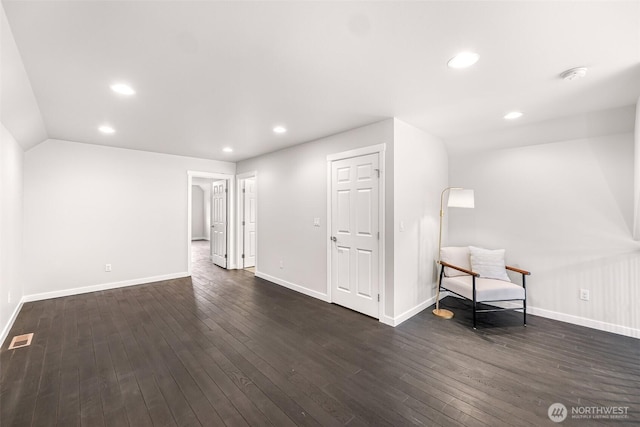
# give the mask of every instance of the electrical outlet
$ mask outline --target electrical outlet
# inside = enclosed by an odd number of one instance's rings
[[[283,269],[284,268],[284,264],[282,259],[280,259],[280,263],[279,265],[280,269]]]
[[[580,292],[579,297],[581,300],[588,301],[590,300],[590,294],[589,290],[585,289],[580,289]]]
[[[314,218],[314,223],[312,224],[316,227],[320,227],[320,218]]]
[[[105,267],[105,272],[111,272],[112,270],[112,265],[110,264],[106,264]]]
[[[399,231],[404,233],[405,229],[404,221],[400,221],[399,224]]]

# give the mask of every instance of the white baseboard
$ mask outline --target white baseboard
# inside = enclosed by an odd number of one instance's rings
[[[430,298],[410,309],[394,317],[392,326],[396,327],[405,321],[422,311],[426,308],[435,303],[436,297],[434,296]]]
[[[419,313],[428,307],[435,303],[437,297],[433,296],[412,308],[394,317],[384,316],[380,318],[380,322],[395,327]],[[450,296],[449,292],[444,291],[440,293],[440,300],[448,296]]]
[[[289,282],[261,272],[256,270],[255,276],[277,284],[287,288],[312,297],[319,299],[326,302],[330,302],[327,294],[312,290],[303,286]]]
[[[3,329],[1,334],[0,335],[0,345],[2,345],[7,337],[9,332],[15,321],[23,305],[22,301],[17,305],[7,323]]]
[[[527,306],[527,313],[533,315],[589,328],[640,339],[640,329],[623,326],[587,318],[549,310],[531,306]],[[521,303],[505,301],[506,302],[490,303],[500,307],[511,308],[522,308]]]
[[[22,303],[74,295],[99,291],[124,287],[180,278],[188,277],[190,273],[184,272],[180,273],[176,273],[129,280],[76,288],[62,290],[28,295],[23,296],[21,301]]]
[[[527,313],[551,319],[586,327],[603,331],[640,339],[640,329],[638,329],[591,319],[548,310],[535,307],[527,307]]]
[[[380,316],[379,321],[380,322],[389,326],[395,327],[396,326],[395,323],[394,318],[385,314],[384,314]]]

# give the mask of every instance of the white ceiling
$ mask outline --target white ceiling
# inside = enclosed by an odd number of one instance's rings
[[[394,116],[444,139],[452,152],[479,149],[497,138],[502,146],[523,144],[518,129],[526,132],[529,143],[550,142],[550,129],[562,128],[562,138],[590,130],[588,123],[601,112],[613,120],[606,131],[628,131],[633,121],[633,108],[640,94],[640,1],[593,1],[349,2],[23,1],[2,2],[50,138],[223,160],[236,161]],[[480,53],[480,61],[468,70],[447,69],[447,60],[463,49]],[[584,65],[590,69],[586,78],[566,83],[557,76],[564,69]],[[130,82],[138,93],[129,99],[114,95],[108,86],[115,81]],[[516,121],[506,122],[501,116],[514,109],[526,114]],[[118,130],[114,135],[101,135],[96,127],[107,122]],[[275,135],[271,129],[279,123],[289,128],[285,135]],[[617,112],[631,116],[630,121],[616,120]],[[231,155],[220,151],[225,145],[235,148]],[[566,127],[552,124],[567,117]]]

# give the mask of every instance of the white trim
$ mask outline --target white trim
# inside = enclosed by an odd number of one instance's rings
[[[527,306],[527,314],[530,314],[550,319],[603,331],[640,339],[640,329],[633,328],[577,316],[534,307]]]
[[[390,326],[397,326],[410,318],[414,316],[428,307],[434,304],[436,300],[436,295],[430,298],[412,308],[393,318],[393,324]]]
[[[183,272],[179,273],[175,273],[136,279],[122,281],[69,289],[28,295],[23,296],[21,302],[23,303],[68,296],[125,287],[150,283],[187,277],[191,275],[187,272]]]
[[[374,145],[345,151],[331,154],[327,155],[327,161],[329,162],[371,154],[380,153],[386,151],[386,144],[383,143]]]
[[[187,170],[187,231],[186,237],[187,241],[187,272],[190,276],[192,272],[191,251],[192,203],[192,196],[191,189],[194,177],[221,180],[227,180],[228,194],[228,202],[234,200],[235,194],[235,184],[234,175],[222,173],[216,173],[195,171]],[[227,266],[231,265],[235,265],[236,261],[234,258],[235,242],[229,238],[227,252],[229,256],[227,260]],[[235,226],[234,211],[234,204],[228,203],[229,210],[228,215],[228,228],[227,235],[229,235],[229,230],[233,230]]]
[[[389,326],[394,327],[396,326],[394,318],[386,315],[382,315],[379,320],[380,322]]]
[[[16,307],[13,312],[7,323],[2,331],[0,335],[0,345],[2,345],[7,337],[23,305],[23,301],[21,300]]]
[[[640,339],[640,329],[623,326],[587,318],[549,310],[531,306],[527,306],[527,314],[542,317],[592,329],[599,330],[616,334]],[[521,303],[508,301],[489,302],[490,304],[506,308],[522,308]],[[457,295],[446,292],[441,292],[441,299],[447,296],[459,298]]]
[[[395,317],[385,316],[380,319],[381,322],[391,326],[395,327],[414,316],[435,303],[436,295],[423,302]],[[454,296],[447,291],[442,291],[444,292],[440,292],[440,300],[448,296]]]
[[[332,216],[332,201],[331,197],[332,181],[331,172],[332,162],[345,159],[372,154],[378,154],[379,167],[380,171],[379,188],[379,197],[378,216],[380,237],[379,242],[379,289],[380,299],[378,305],[378,320],[386,324],[391,318],[385,314],[385,308],[386,294],[385,289],[386,285],[385,276],[385,219],[386,204],[385,193],[385,185],[386,181],[385,168],[385,156],[386,144],[383,143],[327,155],[327,239],[325,242],[327,250],[327,288],[326,295],[328,299],[327,302],[332,302],[331,291],[331,263],[332,251],[331,238],[332,224],[331,220]]]
[[[289,282],[264,273],[260,272],[256,268],[255,276],[266,280],[311,297],[319,299],[326,302],[330,302],[328,295],[305,287],[300,285]]]

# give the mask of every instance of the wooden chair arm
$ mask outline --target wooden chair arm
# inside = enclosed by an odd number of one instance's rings
[[[529,275],[532,274],[528,271],[517,268],[516,267],[506,266],[506,269],[509,270],[525,275]]]
[[[474,272],[470,270],[465,269],[461,267],[456,266],[443,261],[439,261],[439,263],[445,267],[448,267],[465,273],[474,276],[479,277],[479,273]]]

